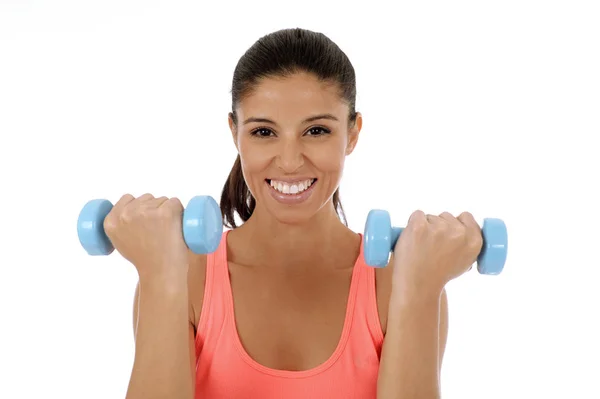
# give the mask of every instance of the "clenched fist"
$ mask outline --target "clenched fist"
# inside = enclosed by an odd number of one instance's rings
[[[481,229],[470,213],[464,212],[456,218],[446,211],[438,216],[426,215],[421,211],[417,211],[412,214],[406,227],[397,241],[394,252],[394,285],[413,288],[418,292],[431,292],[439,294],[447,282],[459,276],[468,270],[476,260],[483,246],[483,241]]]
[[[156,198],[150,194],[146,194],[134,199],[132,195],[126,194],[118,201],[104,220],[104,228],[108,237],[119,253],[136,267],[140,278],[153,277],[168,275],[187,275],[188,259],[188,249],[183,238],[182,225],[183,206],[177,198],[160,197]]]

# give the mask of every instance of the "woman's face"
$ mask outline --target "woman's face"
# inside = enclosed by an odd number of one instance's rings
[[[337,86],[320,82],[312,75],[303,73],[284,78],[270,78],[262,80],[251,94],[243,98],[236,112],[238,125],[234,126],[230,116],[229,122],[240,157],[244,178],[257,203],[257,208],[264,208],[282,222],[297,223],[313,216],[330,201],[341,180],[345,158],[355,147],[362,124],[361,115],[357,116],[356,125],[348,126],[349,107],[339,96]]]

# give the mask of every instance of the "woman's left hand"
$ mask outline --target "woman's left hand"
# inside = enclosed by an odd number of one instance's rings
[[[481,229],[470,213],[465,212],[455,217],[446,211],[438,216],[424,214],[421,210],[412,214],[406,227],[397,241],[394,252],[394,268],[393,285],[401,287],[402,291],[408,289],[418,293],[441,293],[446,283],[468,271],[476,260],[481,250],[483,243]]]

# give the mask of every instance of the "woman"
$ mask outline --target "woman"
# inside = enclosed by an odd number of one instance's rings
[[[447,334],[446,283],[468,270],[482,247],[480,228],[470,214],[434,216],[413,212],[386,268],[374,269],[363,263],[361,235],[350,230],[345,223],[338,189],[346,157],[356,147],[363,119],[355,109],[356,87],[354,69],[345,54],[323,34],[300,29],[284,29],[261,38],[241,57],[234,73],[229,124],[238,156],[222,191],[221,206],[226,231],[215,254],[196,256],[186,248],[181,231],[182,203],[176,198],[125,195],[106,218],[105,229],[118,251],[138,268],[139,278],[134,304],[135,358],[127,395],[128,399],[173,398],[330,398],[439,398],[439,375]]]

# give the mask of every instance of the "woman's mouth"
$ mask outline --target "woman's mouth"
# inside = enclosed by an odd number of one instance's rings
[[[298,194],[306,190],[312,186],[316,179],[309,179],[293,182],[288,182],[266,179],[267,183],[275,190],[282,194],[292,194],[290,195]]]
[[[304,179],[293,181],[285,181],[273,179],[266,179],[265,181],[273,198],[282,203],[289,204],[295,204],[300,203],[309,198],[317,182],[317,178],[310,178],[308,179]]]

